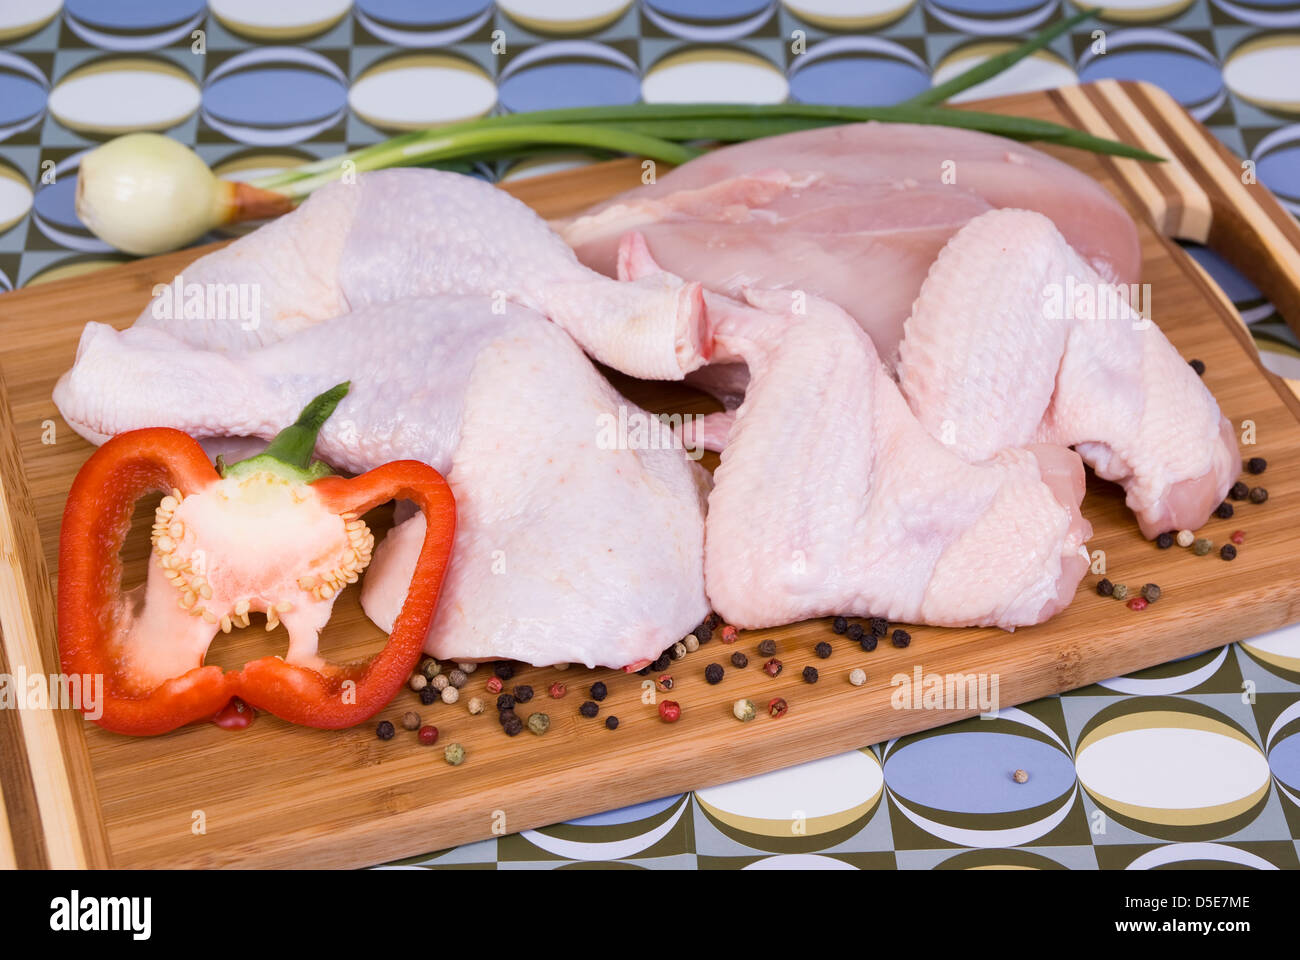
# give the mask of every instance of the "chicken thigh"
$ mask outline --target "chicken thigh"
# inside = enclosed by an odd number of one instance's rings
[[[948,238],[968,220],[993,208],[1012,206],[1037,210],[1051,218],[1084,258],[1106,278],[1124,283],[1137,281],[1141,261],[1135,225],[1117,201],[1092,178],[1030,147],[980,132],[931,126],[867,123],[803,131],[715,150],[557,227],[585,264],[613,277],[619,240],[630,229],[643,233],[656,260],[672,273],[703,282],[708,289],[734,296],[747,287],[788,289],[826,298],[848,311],[871,336],[881,357],[892,366],[907,314],[931,264]]]
[[[589,270],[529,207],[488,183],[466,176],[433,170],[397,169],[363,174],[352,183],[335,182],[312,195],[300,208],[186,267],[173,284],[162,289],[136,322],[143,326],[160,326],[191,345],[232,351],[272,343],[314,323],[373,304],[414,296],[477,295],[529,306],[561,325],[591,356],[631,376],[676,380],[705,361],[700,286],[666,274],[633,284],[619,283]],[[235,304],[256,308],[256,316],[239,316]]]
[[[1037,213],[1006,208],[974,218],[951,239],[931,269],[906,325],[898,372],[902,392],[923,426],[965,460],[984,460],[1004,448],[1038,442],[1074,446],[1100,477],[1120,483],[1143,532],[1150,539],[1165,531],[1200,527],[1221,501],[1241,468],[1235,435],[1212,395],[1155,324],[1135,310],[1133,292],[1108,284],[1069,245],[1049,219]]]
[[[624,410],[627,418],[649,416],[619,396],[565,333],[529,308],[479,298],[410,299],[366,307],[237,355],[189,346],[162,330],[139,325],[123,331],[92,322],[83,333],[76,362],[55,387],[55,402],[73,429],[95,442],[139,426],[171,426],[198,436],[271,436],[294,419],[305,401],[335,383],[350,379],[353,388],[321,431],[316,453],[341,468],[359,472],[394,459],[420,459],[444,473],[457,499],[457,532],[450,566],[425,651],[455,661],[510,657],[538,664],[565,662],[621,667],[655,658],[708,615],[703,582],[703,514],[708,475],[678,446],[611,443],[602,430]],[[381,541],[364,583],[363,604],[374,622],[389,629],[410,581],[423,532],[418,514]]]

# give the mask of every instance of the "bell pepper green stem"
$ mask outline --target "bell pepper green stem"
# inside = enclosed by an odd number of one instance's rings
[[[350,381],[345,381],[317,396],[308,403],[296,421],[279,432],[262,453],[228,466],[219,462],[218,467],[222,477],[239,476],[262,470],[267,470],[301,482],[308,482],[333,473],[326,464],[312,458],[320,430],[350,389]]]

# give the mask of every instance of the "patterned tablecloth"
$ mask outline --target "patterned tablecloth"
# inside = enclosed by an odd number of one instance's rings
[[[106,136],[130,129],[157,129],[192,145],[225,176],[239,177],[381,140],[393,131],[500,111],[637,100],[793,100],[857,104],[895,103],[1062,17],[1061,0],[505,0],[76,0],[0,0],[0,291],[99,269],[121,259],[79,224],[72,205],[80,156]],[[1057,697],[741,782],[410,859],[404,866],[546,867],[595,863],[672,867],[810,866],[923,868],[992,865],[1141,868],[1191,861],[1266,867],[1300,867],[1300,628],[1292,628]],[[1109,77],[1146,79],[1164,86],[1235,151],[1255,161],[1259,178],[1295,212],[1300,208],[1300,8],[1286,0],[1112,0],[1109,17],[1082,26],[968,98]],[[1300,343],[1254,288],[1206,249],[1191,250],[1238,306],[1270,368],[1300,381]],[[584,160],[571,156],[479,169],[484,177],[509,179]]]

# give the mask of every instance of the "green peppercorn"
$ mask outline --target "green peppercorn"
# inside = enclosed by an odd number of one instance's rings
[[[754,719],[756,715],[756,709],[752,700],[746,698],[735,701],[733,705],[733,715],[742,722],[748,722]]]
[[[442,669],[441,664],[435,658],[427,658],[420,664],[420,673],[424,675],[427,680],[430,680],[441,673]]]
[[[461,765],[465,758],[465,749],[460,743],[452,743],[445,748],[444,755],[446,762],[453,766]]]
[[[1141,590],[1141,595],[1149,602],[1155,602],[1161,597],[1161,589],[1156,583],[1145,583]]]
[[[1204,556],[1210,552],[1214,545],[1212,540],[1208,538],[1198,538],[1194,542],[1192,548],[1195,555],[1200,556]]]
[[[1114,599],[1122,601],[1127,599],[1129,593],[1128,588],[1125,584],[1114,584],[1113,586],[1112,595]]]
[[[529,715],[527,721],[527,725],[531,732],[539,736],[544,734],[548,731],[550,724],[550,718],[546,713],[536,712]]]

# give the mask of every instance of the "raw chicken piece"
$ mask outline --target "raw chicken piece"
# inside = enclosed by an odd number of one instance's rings
[[[906,326],[898,373],[904,395],[924,426],[967,460],[983,460],[1005,447],[1041,442],[1073,446],[1101,477],[1121,483],[1145,537],[1153,538],[1163,531],[1200,527],[1222,499],[1241,468],[1235,436],[1210,392],[1155,325],[1138,314],[1109,285],[1070,247],[1048,218],[1029,211],[1001,210],[978,216],[953,237],[932,267]]]
[[[1121,283],[1137,281],[1141,261],[1135,225],[1114,198],[1090,177],[1028,146],[984,133],[931,126],[868,123],[824,128],[758,140],[713,151],[647,184],[595,207],[585,215],[558,227],[586,265],[614,276],[618,240],[630,229],[643,232],[656,259],[668,270],[732,297],[749,287],[795,289],[832,300],[853,315],[873,339],[881,357],[892,365],[907,314],[929,267],[948,238],[968,220],[995,207],[1012,206],[1038,210],[1051,218],[1076,248],[1104,275]]]
[[[593,357],[632,376],[675,380],[704,362],[700,286],[666,274],[635,284],[618,283],[588,270],[531,209],[502,191],[474,178],[432,170],[399,169],[363,174],[353,183],[335,183],[315,193],[297,210],[186,267],[178,279],[181,296],[168,289],[140,314],[139,325],[161,326],[190,345],[231,350],[272,343],[314,323],[371,304],[408,297],[444,294],[485,296],[519,303],[545,314],[570,333]],[[194,308],[179,316],[175,301],[189,302],[191,289],[200,294]],[[234,305],[260,309],[255,320],[240,316]]]
[[[198,436],[271,436],[294,419],[306,400],[345,378],[353,387],[321,431],[317,455],[355,472],[395,459],[414,458],[429,463],[446,476],[457,499],[458,525],[452,563],[425,650],[432,655],[457,660],[515,658],[538,664],[569,662],[619,667],[653,658],[697,625],[709,612],[703,585],[703,514],[708,475],[679,448],[619,449],[602,442],[601,429],[626,406],[629,418],[644,413],[619,396],[565,333],[528,308],[477,298],[441,298],[380,304],[321,323],[270,346],[236,355],[188,347],[163,331],[138,325],[122,332],[94,322],[84,330],[75,365],[56,386],[54,401],[76,431],[93,441],[140,426],[172,426]],[[401,546],[422,540],[422,517],[408,521],[382,540],[364,584],[363,605],[380,627],[391,627],[415,564]]]
[[[833,614],[882,616],[893,620],[949,626],[997,625],[1008,629],[1044,621],[1069,603],[1088,564],[1081,547],[1092,531],[1078,510],[1084,487],[1080,458],[1065,448],[1044,445],[1002,452],[987,464],[968,465],[927,435],[912,415],[865,333],[837,306],[810,297],[804,315],[790,314],[788,292],[748,292],[752,307],[714,305],[711,318],[721,351],[745,358],[753,379],[736,414],[715,477],[706,523],[706,587],[715,610],[736,627],[755,628]]]

